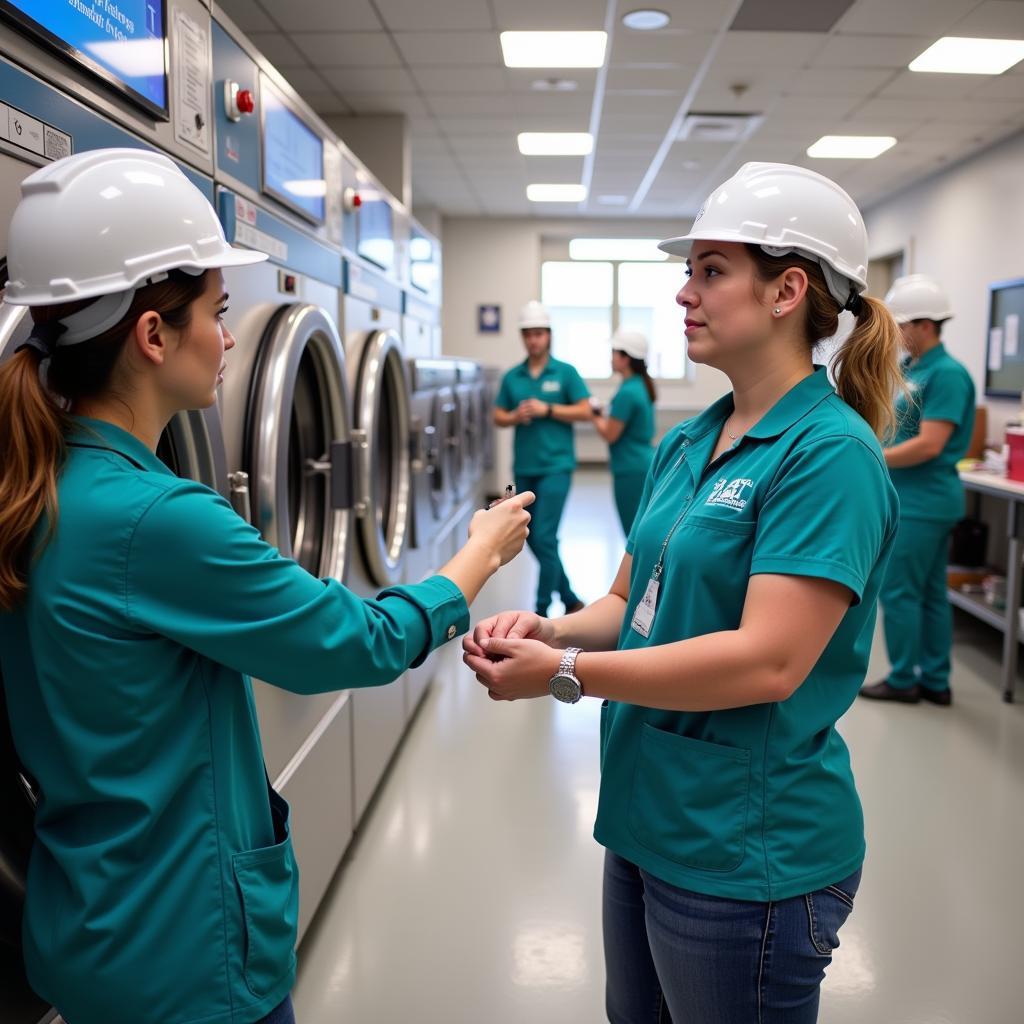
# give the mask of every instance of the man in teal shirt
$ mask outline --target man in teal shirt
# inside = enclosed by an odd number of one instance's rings
[[[898,403],[899,431],[884,455],[901,503],[900,527],[880,597],[884,612],[885,635],[891,669],[887,679],[862,688],[862,697],[912,703],[925,700],[945,707],[952,703],[949,683],[952,622],[946,587],[948,544],[951,529],[964,514],[964,493],[955,465],[967,453],[974,427],[975,388],[966,368],[947,353],[940,339],[941,324],[952,316],[948,300],[936,282],[918,273],[896,280],[885,301],[901,327],[909,354],[905,369],[908,394]]]
[[[545,616],[554,592],[558,593],[568,612],[579,610],[584,605],[572,589],[558,552],[558,531],[576,463],[573,423],[591,418],[588,389],[575,367],[551,357],[551,326],[549,314],[539,301],[531,301],[522,309],[519,325],[528,359],[504,374],[495,403],[494,422],[499,427],[515,427],[514,468],[517,491],[531,490],[536,494],[528,543],[539,564],[536,609]]]

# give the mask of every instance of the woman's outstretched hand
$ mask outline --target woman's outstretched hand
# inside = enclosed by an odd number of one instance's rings
[[[483,548],[498,558],[498,565],[504,566],[521,552],[529,533],[528,526],[532,516],[524,509],[535,501],[534,492],[526,491],[522,493],[501,501],[489,508],[475,512],[469,527],[470,542]]]

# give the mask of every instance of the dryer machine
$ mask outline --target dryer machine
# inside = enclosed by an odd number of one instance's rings
[[[210,120],[210,11],[205,0],[154,0],[149,6],[160,13],[152,30],[162,38],[160,73],[136,73],[130,52],[137,40],[124,36],[112,42],[105,29],[86,19],[66,20],[55,5],[9,0],[0,11],[0,211],[0,255],[7,252],[7,228],[24,178],[35,169],[70,153],[106,147],[151,148],[168,154],[212,202],[213,196]],[[0,677],[0,1007],[2,1024],[60,1023],[60,1016],[31,991],[23,975],[20,945],[20,911],[33,832],[33,795],[21,776],[8,731]],[[224,492],[227,486],[219,413],[214,409],[177,416],[161,440],[158,452],[173,470]],[[25,308],[0,306],[0,360],[9,356],[30,330]],[[83,56],[95,42],[105,44],[104,61],[96,63]],[[196,87],[187,92],[174,89],[172,83],[187,75]]]
[[[341,282],[340,229],[340,153],[328,130],[236,29],[219,15],[213,27],[217,205],[228,240],[270,253],[269,262],[225,274],[230,310],[225,318],[238,343],[229,355],[223,387],[224,433],[233,504],[276,547],[319,578],[346,579],[352,526],[350,483],[350,406],[343,347],[336,324]],[[304,933],[349,842],[353,828],[352,805],[351,701],[340,677],[315,681],[325,692],[309,696],[293,694],[257,681],[254,690],[269,776],[292,806],[292,838],[302,873],[299,935]],[[251,116],[230,100],[246,91],[255,99]]]

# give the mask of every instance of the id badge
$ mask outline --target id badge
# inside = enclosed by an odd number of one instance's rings
[[[651,578],[643,597],[635,609],[631,625],[632,629],[645,638],[649,637],[656,609],[657,597],[660,585],[659,580]]]

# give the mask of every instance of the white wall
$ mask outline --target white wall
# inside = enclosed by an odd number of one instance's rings
[[[949,294],[956,316],[944,327],[943,338],[950,352],[968,366],[982,402],[987,352],[988,284],[1024,275],[1024,134],[1017,135],[865,211],[872,256],[880,256],[905,248],[907,257],[906,273],[928,273],[940,281]],[[1006,421],[1017,416],[1020,402],[983,399],[989,410],[988,439],[1001,442]]]
[[[556,220],[445,217],[443,221],[443,352],[507,369],[525,357],[516,324],[519,309],[530,299],[539,298],[543,238],[588,236],[611,237],[668,237],[683,233],[689,222],[658,221]],[[674,421],[704,407],[730,389],[727,378],[715,369],[697,366],[693,381],[661,381],[659,385],[660,427],[668,416]],[[481,304],[498,304],[502,312],[502,331],[498,334],[477,333],[477,307]],[[500,431],[497,455],[499,477],[507,478],[511,469],[511,431]],[[578,453],[583,459],[606,456],[606,447],[588,426],[592,439],[582,430]],[[614,381],[594,382],[592,391],[606,400],[611,395]],[[666,303],[674,302],[674,295],[665,295]]]

